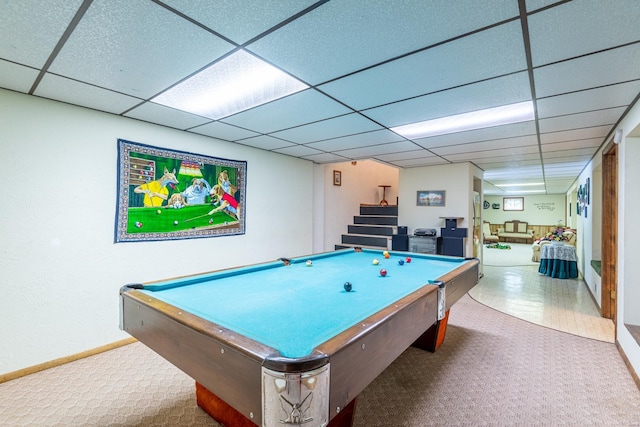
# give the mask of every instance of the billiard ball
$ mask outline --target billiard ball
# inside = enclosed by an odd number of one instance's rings
[[[348,292],[350,292],[352,289],[352,284],[349,282],[345,282],[344,285],[344,289]]]
[[[311,260],[307,260],[306,263],[306,265],[307,267],[312,266],[312,262]]]
[[[163,212],[159,209],[157,211],[158,216],[159,215]]]
[[[407,263],[410,263],[411,262],[411,258],[409,257],[407,257],[406,260]]]
[[[174,225],[178,225],[178,221],[176,219],[174,222]]]
[[[379,264],[379,260],[377,259],[373,259],[372,263],[374,264],[372,265],[377,265]]]
[[[384,251],[383,254],[384,258],[388,259],[390,256],[390,255],[388,251]]]
[[[385,269],[381,269],[380,271],[380,275],[383,277],[385,277],[387,275],[387,271]]]
[[[140,222],[136,222],[135,225],[137,228],[141,228],[143,224]]]
[[[398,259],[398,264],[402,266],[402,264],[403,266],[405,261],[401,259],[399,261]]]

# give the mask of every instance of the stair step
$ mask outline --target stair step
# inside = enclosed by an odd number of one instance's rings
[[[338,244],[334,245],[334,250],[338,250],[342,249],[353,248],[358,247],[364,249],[379,250],[381,251],[390,250],[389,248],[380,246],[360,245],[354,244],[340,243],[342,244]]]
[[[398,209],[397,205],[387,206],[365,205],[360,205],[360,214],[363,215],[396,216],[398,215]]]
[[[348,234],[378,235],[383,236],[391,236],[396,233],[398,227],[390,226],[364,225],[348,225]]]
[[[382,236],[380,237],[364,235],[348,234],[343,234],[341,242],[344,243],[353,244],[363,246],[371,246],[390,247],[391,238]]]
[[[358,216],[354,216],[354,224],[382,225],[397,226],[398,222],[397,216],[365,216],[362,215]]]

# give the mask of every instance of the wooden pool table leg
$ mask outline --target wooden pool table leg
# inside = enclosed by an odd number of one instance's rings
[[[196,383],[196,398],[198,406],[204,410],[208,414],[217,421],[225,426],[232,427],[256,427],[256,424],[235,409],[229,405],[215,394],[197,382]]]
[[[449,310],[447,310],[443,319],[437,322],[421,335],[412,345],[414,347],[429,351],[434,352],[440,347],[444,340],[448,322]]]
[[[198,406],[217,421],[227,427],[256,427],[256,424],[235,409],[229,405],[215,394],[202,385],[196,382],[196,397]],[[349,404],[340,411],[329,423],[327,427],[351,427],[353,424],[353,419],[355,412],[355,398]]]

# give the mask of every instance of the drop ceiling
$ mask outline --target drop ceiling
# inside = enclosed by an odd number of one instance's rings
[[[544,194],[565,193],[638,98],[640,91],[640,0],[482,0],[381,1],[227,0],[164,0],[23,0],[0,3],[0,87],[316,162],[325,163],[371,159],[399,168],[470,162],[484,170],[486,195],[529,190],[534,187],[497,187],[502,184],[542,182]],[[150,101],[189,77],[240,50],[274,66],[308,86],[301,91],[217,120],[173,109]],[[392,131],[391,127],[525,101],[534,102],[535,120],[426,138],[407,139]]]

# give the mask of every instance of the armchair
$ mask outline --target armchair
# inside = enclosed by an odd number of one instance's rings
[[[499,239],[498,236],[492,234],[490,228],[490,223],[485,221],[483,223],[483,227],[482,231],[483,235],[483,244],[499,243]]]

